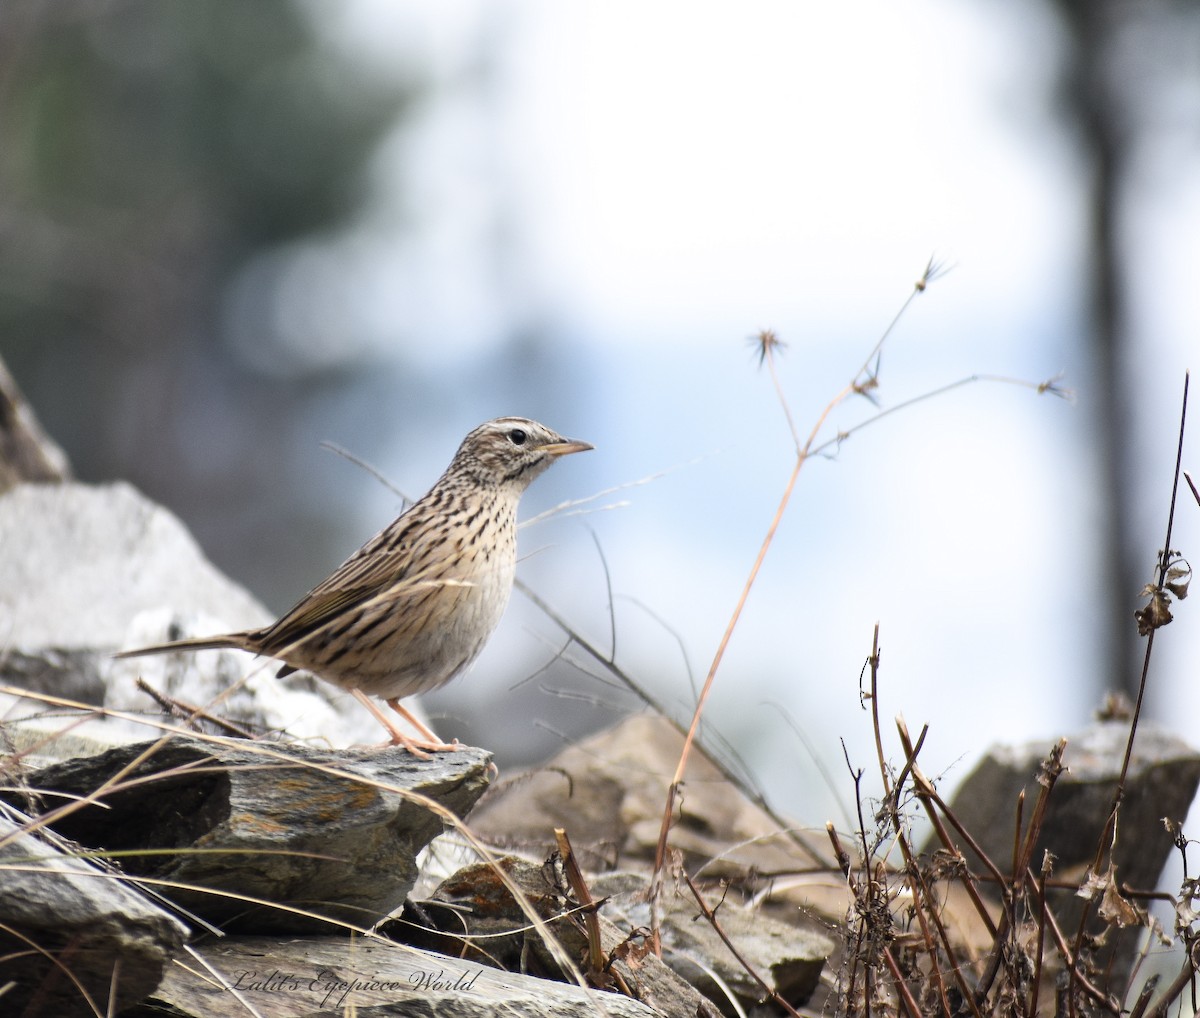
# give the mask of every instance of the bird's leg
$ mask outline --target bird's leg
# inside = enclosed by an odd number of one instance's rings
[[[423,740],[414,740],[397,728],[386,714],[368,697],[355,687],[349,691],[376,719],[388,732],[390,737],[388,745],[399,745],[419,759],[431,759],[429,753],[423,750],[439,748],[431,745],[427,745]]]
[[[441,751],[452,751],[458,749],[460,745],[457,739],[450,743],[446,743],[401,704],[399,698],[393,698],[386,701],[389,707],[410,723],[421,735],[422,739],[418,744],[423,748],[434,752]]]

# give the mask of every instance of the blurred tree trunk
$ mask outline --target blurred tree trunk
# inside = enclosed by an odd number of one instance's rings
[[[1087,334],[1091,343],[1095,399],[1091,410],[1098,451],[1101,489],[1094,494],[1100,507],[1103,594],[1099,620],[1104,670],[1097,678],[1104,688],[1136,696],[1144,650],[1132,620],[1140,589],[1150,578],[1153,561],[1147,558],[1147,536],[1137,529],[1136,506],[1143,479],[1138,477],[1138,437],[1134,422],[1136,329],[1128,313],[1134,265],[1122,237],[1122,217],[1133,189],[1137,147],[1158,126],[1169,90],[1193,69],[1187,46],[1200,5],[1196,0],[1055,0],[1054,5],[1069,32],[1065,71],[1068,106],[1090,174],[1087,247]]]
[[[1133,668],[1138,650],[1132,618],[1139,569],[1135,558],[1136,536],[1133,532],[1130,406],[1131,397],[1121,365],[1129,343],[1124,315],[1126,282],[1119,263],[1117,222],[1132,140],[1124,123],[1125,117],[1107,59],[1115,42],[1115,9],[1123,0],[1069,0],[1059,4],[1071,29],[1073,45],[1069,75],[1069,94],[1091,173],[1088,201],[1087,272],[1088,333],[1092,346],[1096,400],[1091,410],[1099,448],[1102,570],[1101,626],[1106,673],[1097,677],[1105,688],[1136,696],[1137,674]]]

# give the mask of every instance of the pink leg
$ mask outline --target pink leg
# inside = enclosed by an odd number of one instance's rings
[[[419,744],[423,748],[434,752],[456,750],[460,745],[456,739],[451,743],[446,743],[442,740],[401,704],[398,698],[393,698],[386,701],[389,707],[412,725],[423,736]]]
[[[440,748],[426,745],[423,740],[414,740],[398,729],[387,715],[368,697],[355,687],[350,690],[351,694],[364,706],[389,733],[389,745],[399,745],[416,757],[422,759],[432,759],[424,749]]]

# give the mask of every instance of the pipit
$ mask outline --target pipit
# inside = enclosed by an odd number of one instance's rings
[[[531,482],[560,456],[594,448],[586,442],[568,440],[535,421],[508,416],[485,423],[467,435],[444,474],[430,491],[366,544],[276,622],[261,629],[183,640],[122,652],[117,657],[231,647],[282,661],[280,677],[302,668],[354,695],[388,731],[390,742],[424,758],[427,751],[453,750],[400,704],[402,698],[436,689],[461,672],[477,657],[503,614],[512,589],[516,562],[516,512],[519,499]],[[418,730],[419,739],[404,734],[368,696],[379,697]]]

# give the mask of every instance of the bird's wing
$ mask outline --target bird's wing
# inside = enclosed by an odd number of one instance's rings
[[[386,596],[393,610],[404,611],[406,602],[425,596],[435,583],[429,575],[425,556],[414,557],[411,552],[414,542],[420,542],[419,526],[401,526],[406,517],[401,517],[362,547],[327,578],[307,594],[276,622],[261,631],[261,652],[274,656],[285,656],[288,649],[297,647],[323,630],[332,629],[339,619],[350,619],[376,597]]]
[[[358,607],[378,593],[379,587],[364,588],[316,589],[273,624],[262,631],[260,642],[263,654],[276,655],[300,644],[306,639],[342,617],[346,617]]]

